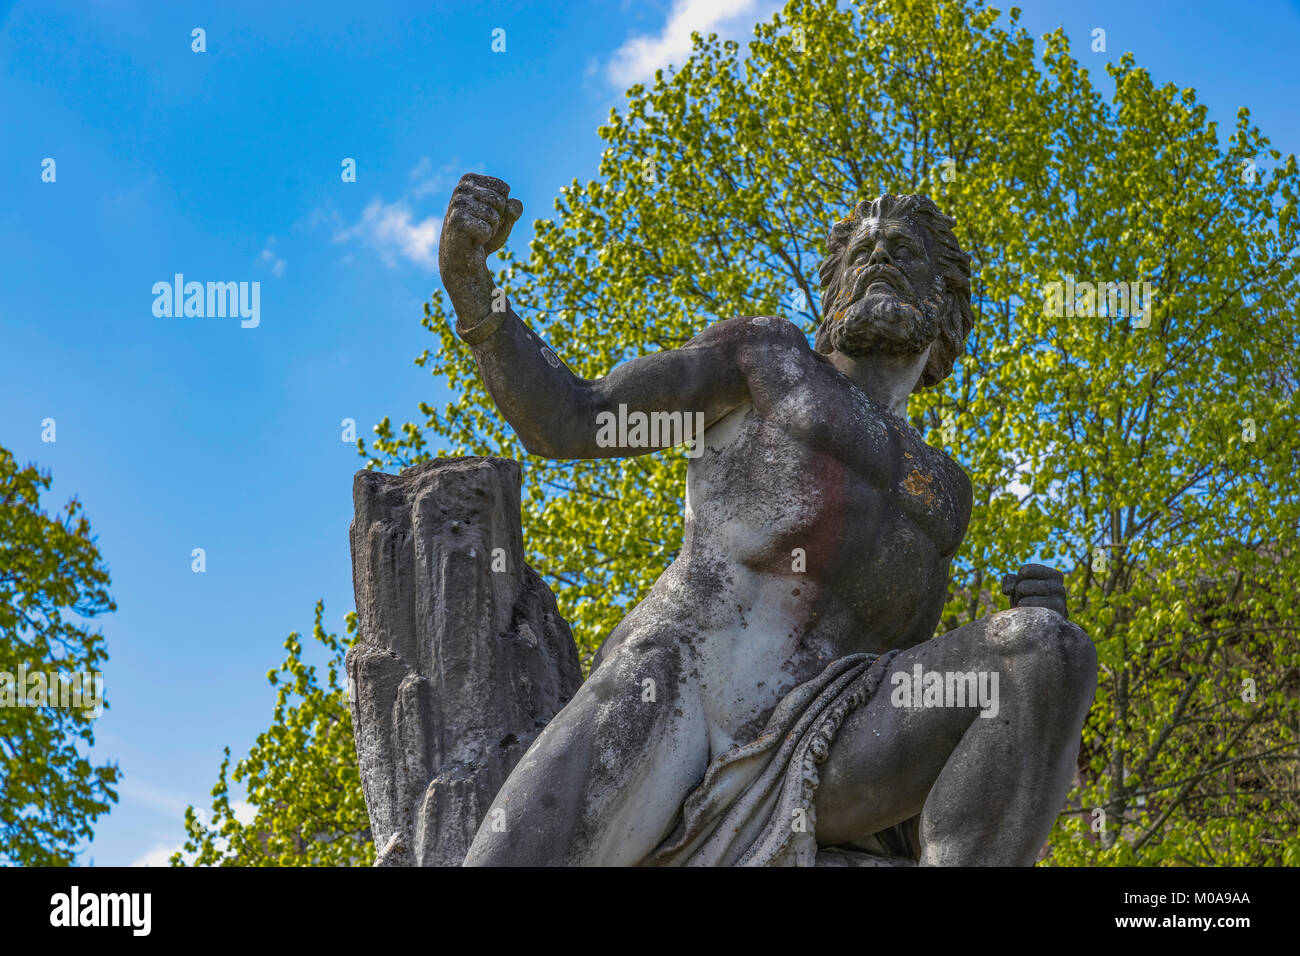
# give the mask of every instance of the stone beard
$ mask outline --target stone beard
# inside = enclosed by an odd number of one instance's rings
[[[839,301],[847,303],[839,310],[839,316],[829,326],[830,343],[835,350],[850,356],[870,354],[921,354],[936,338],[939,331],[939,320],[944,307],[941,278],[936,277],[933,295],[922,300],[917,298],[900,273],[888,266],[864,267],[851,280],[843,275]]]

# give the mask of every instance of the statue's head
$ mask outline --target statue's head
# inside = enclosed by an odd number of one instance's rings
[[[919,194],[896,196],[886,194],[872,201],[860,201],[848,218],[835,224],[828,235],[826,253],[820,268],[823,321],[815,336],[815,349],[826,354],[836,351],[852,356],[881,353],[918,355],[931,347],[917,388],[932,386],[949,375],[973,323],[970,295],[970,257],[960,247],[952,230],[955,220],[943,214],[929,197]]]

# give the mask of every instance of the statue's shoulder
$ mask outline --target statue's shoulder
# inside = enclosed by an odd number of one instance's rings
[[[775,345],[793,346],[813,355],[807,336],[801,329],[784,317],[768,315],[747,315],[720,320],[707,327],[690,342],[688,346],[706,346],[724,343],[742,348],[751,346],[768,347]]]

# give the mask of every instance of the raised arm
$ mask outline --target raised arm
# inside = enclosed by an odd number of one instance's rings
[[[575,376],[536,333],[523,323],[499,294],[495,296],[486,256],[502,246],[523,209],[518,200],[508,198],[509,187],[500,179],[468,173],[455,188],[444,222],[440,246],[440,271],[457,316],[457,334],[472,347],[479,372],[494,401],[530,453],[560,459],[634,456],[696,436],[697,423],[707,427],[741,405],[748,398],[744,368],[746,348],[752,337],[743,321],[732,320],[715,324],[683,347],[633,359],[594,382]],[[665,427],[672,420],[689,422],[684,428],[654,427],[638,436],[633,429],[609,428],[610,422],[636,422],[638,414]]]

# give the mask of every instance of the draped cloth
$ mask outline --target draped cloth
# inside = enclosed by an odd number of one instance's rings
[[[687,796],[675,828],[642,864],[665,866],[813,866],[818,856],[814,799],[819,783],[819,771],[846,716],[873,698],[898,650],[891,650],[882,655],[854,654],[833,661],[819,676],[795,687],[777,704],[762,733],[749,743],[721,754],[710,763],[702,782]]]

